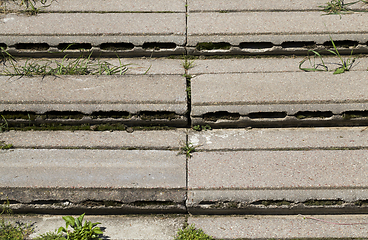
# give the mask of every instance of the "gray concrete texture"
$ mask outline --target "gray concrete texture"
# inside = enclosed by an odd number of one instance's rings
[[[186,178],[185,168],[186,160],[185,155],[178,155],[176,151],[140,150],[81,150],[77,149],[73,150],[43,149],[17,149],[1,152],[1,181],[2,187],[38,187],[53,188],[57,187],[66,188],[163,188],[185,188]]]
[[[189,217],[188,224],[194,224],[198,228],[202,228],[206,233],[218,239],[278,239],[321,238],[367,238],[366,227],[368,218],[367,215],[329,215],[331,216],[321,215],[314,216],[308,215],[306,216],[296,215],[294,216],[241,216],[193,217]]]
[[[185,13],[152,13],[148,14],[140,13],[45,13],[34,16],[13,14],[7,14],[1,17],[2,27],[0,33],[3,37],[1,42],[11,46],[17,43],[41,42],[49,44],[51,46],[56,46],[60,43],[79,43],[84,42],[91,43],[94,47],[107,42],[122,42],[131,43],[137,46],[141,46],[146,42],[165,42],[174,43],[178,45],[184,45],[186,38],[186,20]],[[97,38],[95,36],[103,36]]]
[[[336,127],[322,128],[265,128],[243,129],[215,129],[208,131],[203,131],[199,132],[193,131],[189,132],[188,141],[198,148],[198,150],[209,151],[230,150],[259,150],[263,149],[276,150],[308,149],[359,148],[364,148],[368,147],[366,140],[368,135],[368,131],[366,127],[346,127],[340,128]]]
[[[186,142],[186,133],[182,130],[173,130],[171,131],[136,131],[129,133],[124,131],[104,132],[80,131],[71,132],[67,131],[12,131],[0,133],[0,142],[11,143],[16,148],[86,148],[117,149],[178,149]]]
[[[223,152],[198,152],[194,153],[188,162],[188,189],[198,189],[287,189],[314,188],[318,189],[323,188],[367,188],[367,165],[365,160],[368,154],[367,150],[311,150],[307,151],[245,151]]]
[[[192,107],[191,116],[199,118],[199,120],[192,121],[194,125],[203,123],[203,115],[207,113],[212,113],[220,111],[226,111],[232,113],[238,113],[242,116],[252,113],[263,112],[284,112],[290,116],[295,114],[300,111],[330,111],[334,114],[340,114],[346,111],[364,111],[367,107],[367,96],[363,81],[368,77],[366,70],[361,72],[350,72],[339,75],[335,75],[327,72],[311,72],[307,73],[303,72],[252,73],[216,74],[205,74],[194,77],[191,82],[192,93]]]
[[[227,42],[233,45],[238,45],[243,42],[270,42],[276,45],[280,45],[286,41],[313,41],[320,44],[330,40],[330,36],[335,40],[340,40],[341,37],[344,40],[352,40],[366,44],[368,37],[364,32],[367,32],[367,26],[365,22],[367,15],[366,13],[346,14],[342,22],[339,15],[325,16],[320,12],[241,12],[219,13],[200,13],[195,12],[188,15],[188,37],[187,46],[195,46],[201,42]]]
[[[133,0],[125,1],[113,0],[101,2],[97,2],[93,0],[59,0],[57,1],[48,1],[43,5],[39,3],[35,2],[35,7],[39,7],[42,12],[52,12],[56,11],[67,12],[168,12],[185,12],[185,0],[162,0],[155,2],[148,2],[144,0]],[[24,6],[19,6],[19,3],[10,1],[3,3],[3,8],[5,5],[7,10],[24,10]]]
[[[224,2],[220,1],[202,0],[188,0],[188,8],[189,12],[214,11],[251,11],[262,10],[260,11],[284,10],[288,11],[293,10],[297,10],[301,11],[306,10],[321,10],[320,6],[326,6],[326,1],[322,0],[311,0],[307,2],[302,0],[279,1],[277,0],[251,0],[247,1],[237,0],[231,0]],[[351,6],[350,5],[351,9],[365,9],[368,7],[363,3],[359,3]]]
[[[187,109],[186,79],[180,75],[131,75],[121,76],[87,76],[33,77],[11,78],[7,76],[0,77],[0,83],[2,87],[0,91],[0,111],[31,111],[39,113],[43,113],[49,111],[79,111],[87,114],[97,111],[126,111],[133,114],[142,111],[171,111],[183,116]]]
[[[146,240],[146,239],[169,240],[173,240],[177,232],[177,231],[183,227],[185,221],[185,217],[181,215],[174,215],[170,216],[164,215],[138,216],[129,215],[111,216],[105,216],[101,215],[97,216],[93,215],[87,215],[84,217],[84,221],[99,222],[97,226],[103,228],[103,235],[104,239],[120,240],[127,239]],[[28,237],[34,238],[47,232],[54,232],[58,227],[65,226],[65,222],[62,218],[62,216],[48,215],[37,215],[33,216],[22,216],[6,217],[5,220],[12,222],[18,221],[22,223],[32,223],[35,231]],[[79,216],[73,215],[74,219]]]
[[[202,59],[192,60],[194,66],[188,70],[188,74],[195,76],[203,74],[220,74],[243,73],[274,73],[279,72],[283,73],[288,72],[302,72],[299,68],[299,63],[303,60],[307,59],[303,56],[279,56],[271,57],[255,58],[251,57],[246,58],[216,59]],[[368,64],[368,58],[363,57],[359,57],[356,62],[350,70],[351,71],[366,71]],[[330,64],[333,63],[339,63],[340,60],[336,57],[332,57],[324,54],[323,59],[326,65],[331,71],[336,68],[336,64]],[[308,68],[312,67],[307,60],[302,66]],[[321,63],[319,59],[315,59],[317,65]],[[342,57],[347,61],[349,58],[347,55]],[[311,60],[313,60],[313,54],[312,56]]]

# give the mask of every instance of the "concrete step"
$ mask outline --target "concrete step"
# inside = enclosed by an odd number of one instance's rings
[[[188,161],[188,195],[187,206],[190,213],[196,214],[219,213],[264,214],[270,213],[277,214],[350,213],[363,213],[368,211],[363,203],[367,200],[366,189],[366,166],[365,162],[367,146],[365,142],[366,134],[365,128],[327,128],[263,129],[215,130],[200,132],[193,132],[189,134],[188,140],[197,150]]]
[[[193,68],[188,71],[191,76],[191,117],[192,125],[209,125],[213,127],[228,127],[303,126],[343,126],[366,125],[366,109],[367,109],[364,85],[361,81],[367,77],[366,64],[366,58],[360,59],[358,65],[352,65],[352,71],[339,75],[335,75],[330,72],[304,72],[299,69],[300,58],[271,58],[263,59],[198,60]],[[332,72],[338,65],[339,58],[325,58],[324,60]],[[304,66],[309,68],[309,63]]]

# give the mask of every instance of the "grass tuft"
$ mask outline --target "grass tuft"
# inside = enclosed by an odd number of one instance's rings
[[[179,230],[175,239],[176,240],[215,240],[212,237],[204,233],[203,230],[199,229],[196,229],[194,225],[190,225],[183,229],[179,229]]]
[[[307,72],[324,71],[329,71],[328,67],[324,61],[322,55],[318,52],[314,50],[309,50],[308,52],[308,56],[302,60],[299,64],[299,69]],[[336,46],[331,36],[330,35],[330,39],[333,46],[334,50],[326,50],[339,58],[341,63],[333,63],[333,65],[337,65],[337,68],[334,69],[334,73],[332,74],[340,74],[350,70],[355,62],[357,58],[358,57],[353,57],[353,49],[351,52],[350,56],[347,60],[343,59]],[[309,69],[301,66],[308,60],[311,66]],[[310,52],[314,54],[313,59],[313,64],[312,62],[310,54],[309,56],[309,51]],[[316,63],[316,59],[320,59],[320,63]]]
[[[355,11],[349,8],[349,6],[350,6],[360,2],[367,3],[368,3],[368,1],[366,0],[358,0],[353,2],[345,3],[344,0],[331,0],[331,1],[326,3],[326,5],[322,5],[318,7],[322,8],[322,11],[326,12],[326,15],[336,14],[340,15],[340,19],[341,18],[341,14],[347,14],[352,13]]]

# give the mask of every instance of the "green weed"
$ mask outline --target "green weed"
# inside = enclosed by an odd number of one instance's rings
[[[184,154],[189,158],[191,158],[191,153],[195,152],[196,151],[196,147],[197,147],[199,146],[195,146],[191,143],[186,143],[185,145],[181,147],[179,153],[177,154]]]
[[[326,12],[326,15],[336,14],[340,15],[340,19],[341,18],[341,14],[345,14],[349,13],[358,12],[357,10],[353,10],[349,8],[350,6],[360,2],[367,3],[368,3],[368,1],[364,0],[358,0],[353,2],[345,3],[344,0],[331,0],[331,1],[326,3],[326,5],[322,5],[318,7],[322,8],[322,11]]]
[[[324,71],[329,71],[328,67],[324,61],[323,58],[320,53],[314,50],[308,50],[308,56],[300,62],[299,66],[299,70],[300,69],[307,72]],[[334,49],[334,51],[328,49],[327,51],[338,57],[341,63],[333,63],[333,65],[339,66],[335,69],[333,74],[340,74],[350,70],[357,58],[358,57],[353,57],[353,49],[351,52],[350,57],[346,60],[344,60],[338,51],[336,46],[331,36],[330,35],[330,39]],[[305,68],[301,66],[308,60],[311,66],[311,68]],[[311,51],[314,55],[313,60],[313,64],[311,58],[309,54]],[[316,59],[320,59],[320,63],[316,64]]]
[[[192,61],[186,58],[184,58],[184,60],[183,64],[182,64],[185,70],[189,70],[189,69],[194,67],[194,60],[192,60]]]
[[[7,144],[3,141],[0,141],[0,150],[5,150],[10,149],[14,146],[11,144]]]
[[[192,127],[193,130],[198,131],[203,131],[201,130],[205,131],[210,130],[212,129],[210,125],[206,124],[208,125],[202,125],[204,126],[200,125],[197,125]]]
[[[13,223],[7,222],[4,220],[4,216],[0,221],[0,240],[23,240],[33,232],[33,228],[28,224],[26,224],[18,222]],[[5,214],[9,215],[13,213],[12,212],[8,205],[10,205],[8,200],[7,200],[2,207],[2,211],[0,214],[1,217]]]
[[[16,60],[11,56],[7,60],[10,64],[10,69],[7,68],[0,73],[0,75],[9,76],[29,76],[40,75],[44,76],[51,75],[113,75],[117,74],[122,75],[128,70],[128,64],[122,64],[120,57],[119,60],[119,65],[117,66],[110,63],[106,61],[95,60],[91,59],[92,53],[85,57],[81,55],[81,56],[76,59],[69,59],[66,55],[61,61],[55,60],[51,60],[44,62],[37,60],[28,60],[22,65],[18,64]]]
[[[62,217],[65,221],[66,223],[66,227],[61,227],[58,229],[58,233],[62,233],[60,232],[66,233],[67,237],[67,240],[93,240],[102,239],[97,236],[99,235],[104,234],[103,233],[99,227],[96,227],[96,225],[100,224],[99,222],[93,223],[89,221],[85,221],[83,225],[83,219],[85,214],[81,214],[78,218],[73,218],[72,216],[68,216]],[[74,231],[69,231],[68,228],[70,225],[73,230]]]
[[[65,239],[62,235],[61,233],[52,232],[48,232],[44,234],[42,234],[38,237],[34,238],[34,240],[65,240]]]
[[[8,123],[6,119],[2,114],[1,117],[3,120],[3,122],[0,122],[0,132],[6,131],[10,128],[9,127]]]
[[[204,233],[203,230],[199,229],[196,229],[194,225],[190,225],[183,229],[179,229],[179,230],[175,239],[176,240],[215,240],[212,237]]]

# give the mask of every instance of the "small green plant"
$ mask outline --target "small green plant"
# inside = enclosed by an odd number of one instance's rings
[[[40,75],[44,76],[49,75],[112,75],[116,74],[123,75],[128,69],[129,64],[123,65],[119,57],[119,65],[117,66],[105,61],[100,61],[98,58],[97,62],[91,59],[92,52],[86,57],[81,56],[73,60],[68,59],[67,55],[60,61],[54,60],[50,60],[45,62],[41,62],[34,60],[26,60],[24,65],[19,65],[15,59],[11,55],[6,52],[9,56],[8,57],[8,62],[10,62],[11,67],[10,69],[6,69],[2,72],[0,72],[0,75],[11,76],[29,76]]]
[[[66,239],[69,240],[94,240],[101,239],[97,236],[103,233],[99,227],[96,227],[96,225],[100,224],[99,222],[95,223],[93,223],[89,221],[85,221],[84,225],[83,223],[83,219],[85,214],[83,212],[83,214],[76,218],[71,217],[73,216],[69,216],[61,217],[65,220],[66,224],[66,227],[61,227],[58,229],[58,233],[62,232],[66,233],[67,237]],[[74,231],[69,231],[68,228],[70,225],[73,230]]]
[[[0,132],[1,132],[5,131],[9,129],[9,126],[7,121],[3,115],[1,115],[1,117],[3,121],[1,122],[0,123]]]
[[[191,153],[195,152],[196,151],[196,147],[197,147],[199,146],[195,146],[191,143],[186,143],[185,145],[180,148],[179,154],[184,154],[189,158],[191,157]]]
[[[308,56],[300,62],[299,66],[299,70],[300,69],[307,72],[322,71],[329,71],[328,67],[323,60],[323,58],[320,53],[314,50],[308,50]],[[335,69],[333,74],[340,74],[350,70],[357,58],[358,57],[353,57],[353,49],[351,52],[350,57],[346,60],[343,59],[336,46],[331,36],[330,37],[330,38],[334,51],[329,49],[327,51],[333,54],[339,58],[341,62],[342,63],[334,63],[334,65],[338,65],[339,66]],[[313,67],[309,68],[305,68],[301,66],[308,60],[310,64]],[[311,58],[309,54],[311,51],[314,55],[313,60],[313,64]],[[321,63],[316,64],[316,59],[320,59]]]
[[[24,6],[25,8],[24,12],[28,13],[30,15],[35,15],[39,13],[42,9],[49,7],[54,0],[51,0],[51,3],[47,5],[47,1],[49,0],[20,0],[19,4],[20,6]],[[36,7],[37,3],[41,3],[42,6],[38,7]],[[17,0],[12,0],[15,1]]]
[[[185,70],[188,70],[194,67],[194,60],[190,60],[186,58],[184,58],[184,60],[183,64],[182,64]]]
[[[179,230],[175,239],[176,240],[215,240],[212,237],[204,233],[203,230],[199,229],[196,229],[194,225],[190,225],[183,229],[179,229]]]
[[[201,126],[203,125],[198,125],[191,127],[194,129],[192,130],[198,131],[202,131],[202,130],[204,131],[211,130],[211,126],[207,124],[208,125]]]
[[[5,150],[10,149],[14,146],[11,144],[7,144],[3,141],[0,141],[0,150]]]
[[[36,240],[65,240],[65,239],[62,235],[61,233],[52,232],[49,232],[42,234],[39,236],[33,239]]]
[[[0,222],[0,240],[23,240],[33,232],[33,228],[28,224],[26,224],[18,222],[14,223],[6,222],[3,216]],[[5,214],[10,215],[13,213],[12,212],[9,206],[10,204],[8,199],[6,202],[4,202],[0,216],[2,216]]]

